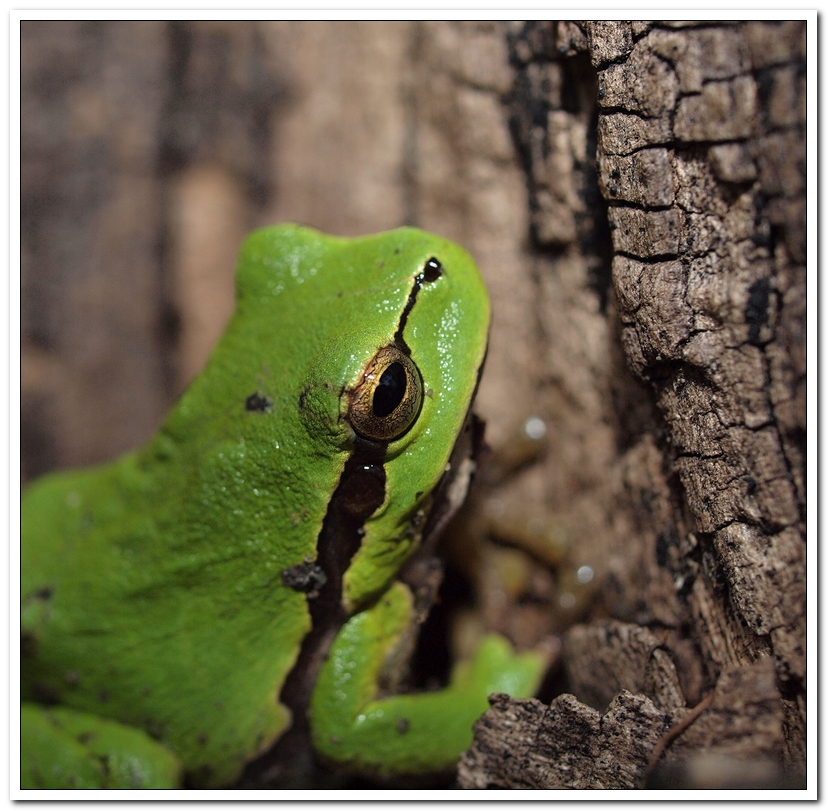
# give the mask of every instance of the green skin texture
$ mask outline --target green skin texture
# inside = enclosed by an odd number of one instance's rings
[[[317,680],[309,710],[314,745],[325,758],[379,775],[449,769],[471,741],[471,723],[486,709],[489,692],[531,695],[546,664],[538,653],[515,655],[499,637],[486,637],[473,661],[457,666],[447,689],[433,693],[377,698],[379,668],[413,618],[410,592],[393,579],[420,540],[409,528],[440,479],[470,403],[485,350],[489,320],[488,296],[471,256],[451,242],[409,227],[361,239],[340,239],[293,225],[254,231],[242,248],[237,272],[237,310],[203,372],[194,380],[148,445],[102,467],[47,475],[27,489],[22,500],[22,787],[177,787],[185,773],[190,784],[213,787],[231,784],[247,762],[270,747],[291,722],[278,694],[311,625],[307,595],[282,585],[281,570],[316,559],[316,541],[326,510],[354,444],[343,392],[354,388],[377,349],[392,342],[416,278],[430,257],[438,257],[443,275],[420,289],[402,334],[425,383],[422,410],[410,430],[387,446],[385,501],[365,523],[365,536],[343,579],[343,602],[349,615]],[[245,401],[254,391],[273,404],[266,412],[246,410]]]

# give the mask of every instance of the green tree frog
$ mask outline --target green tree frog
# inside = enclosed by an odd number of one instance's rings
[[[485,636],[472,660],[457,664],[445,689],[417,694],[388,694],[386,666],[405,647],[418,612],[414,590],[396,577],[428,531],[435,491],[457,465],[451,451],[463,433],[485,354],[490,313],[487,293],[471,256],[449,241],[410,227],[359,239],[337,238],[290,224],[258,230],[245,240],[239,260],[235,313],[203,372],[192,383],[147,445],[99,468],[48,475],[28,488],[22,501],[22,787],[65,788],[221,787],[234,783],[247,763],[265,751],[294,723],[306,723],[315,751],[325,761],[378,777],[449,769],[471,741],[471,729],[493,691],[528,696],[537,688],[546,663],[540,652],[515,653],[501,636]]]

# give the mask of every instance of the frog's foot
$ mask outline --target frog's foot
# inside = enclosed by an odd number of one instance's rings
[[[59,707],[48,708],[24,703],[21,707],[21,789],[124,789],[179,788],[181,769],[177,758],[143,731],[95,715]]]
[[[311,724],[315,748],[325,757],[356,770],[381,775],[431,773],[453,769],[461,753],[471,744],[473,723],[488,707],[488,695],[501,691],[520,698],[534,694],[550,661],[545,651],[516,654],[506,639],[494,634],[484,637],[473,658],[454,667],[448,687],[438,691],[378,698],[383,662],[412,618],[412,596],[406,587],[398,583],[372,608],[353,617],[341,631],[320,674],[311,704]]]

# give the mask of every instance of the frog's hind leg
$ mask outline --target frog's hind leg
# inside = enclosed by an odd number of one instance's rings
[[[91,714],[60,707],[47,707],[25,703],[21,707],[21,789],[124,789],[179,788],[181,768],[177,758],[162,745],[149,737],[144,731]]]
[[[311,703],[311,725],[315,749],[324,757],[358,771],[379,775],[436,773],[454,768],[462,752],[472,743],[472,725],[487,708],[490,693],[503,692],[518,697],[530,696],[537,689],[549,661],[546,655],[535,651],[516,655],[507,641],[494,633],[483,638],[472,660],[455,665],[448,687],[434,692],[378,697],[383,663],[413,619],[413,600],[407,587],[397,582],[372,608],[353,616],[338,635],[318,679]]]

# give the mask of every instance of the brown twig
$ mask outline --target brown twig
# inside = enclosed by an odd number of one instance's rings
[[[648,763],[648,772],[652,771],[668,745],[683,732],[708,708],[712,701],[716,690],[712,691],[704,698],[682,719],[659,739],[652,751]]]

